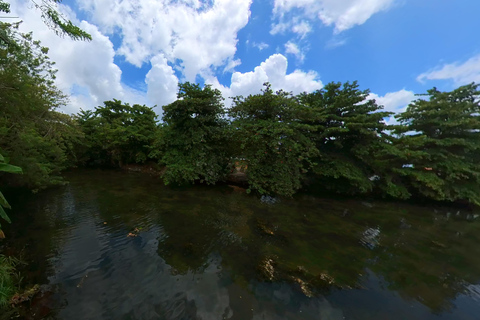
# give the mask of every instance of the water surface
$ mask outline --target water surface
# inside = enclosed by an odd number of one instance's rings
[[[33,301],[32,309],[26,312],[27,318],[78,319],[323,319],[480,319],[480,223],[474,213],[448,208],[353,200],[336,200],[306,196],[290,200],[264,201],[230,186],[175,188],[165,187],[159,179],[144,174],[91,170],[80,170],[67,175],[70,185],[33,195],[13,197],[12,225],[6,228],[10,246],[23,253],[29,263],[25,283],[41,283],[43,293]],[[129,232],[138,236],[128,238]]]

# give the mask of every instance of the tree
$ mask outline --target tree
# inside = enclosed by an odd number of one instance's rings
[[[187,82],[179,85],[178,99],[169,105],[163,107],[164,112],[163,119],[165,126],[164,137],[165,141],[162,161],[166,166],[164,177],[165,184],[174,183],[180,184],[191,183],[198,181],[213,184],[224,179],[228,172],[229,160],[226,131],[227,121],[223,118],[224,112],[221,92],[206,85],[202,88],[197,84]]]
[[[62,36],[66,35],[75,40],[92,40],[91,35],[76,26],[69,20],[64,17],[56,10],[55,5],[62,2],[62,0],[45,0],[37,1],[31,0],[33,6],[41,12],[41,16],[47,26],[51,28],[57,35]],[[10,13],[10,3],[0,0],[0,13]],[[6,42],[10,42],[9,35],[3,31],[0,31],[0,38]]]
[[[33,189],[40,189],[53,184],[63,183],[60,172],[69,165],[74,157],[72,144],[75,139],[81,139],[81,133],[72,121],[70,117],[54,110],[66,103],[66,98],[60,90],[54,85],[55,73],[53,66],[47,55],[48,49],[41,46],[40,42],[32,40],[32,34],[20,34],[13,28],[6,28],[5,31],[14,42],[0,44],[0,152],[18,166],[22,167],[24,174],[13,179],[7,176],[3,178],[17,184],[26,185]]]
[[[19,167],[8,164],[7,160],[0,154],[0,172],[15,173],[22,173],[22,169]],[[1,218],[9,223],[11,223],[10,219],[5,211],[5,209],[11,209],[11,208],[8,202],[1,192],[0,193],[0,218]],[[1,228],[1,223],[0,225],[0,239],[5,238],[5,236]]]
[[[434,88],[428,91],[429,100],[419,99],[410,104],[405,112],[395,116],[402,125],[396,127],[396,133],[400,135],[397,144],[405,156],[403,166],[395,168],[394,173],[410,192],[414,194],[419,194],[435,200],[458,201],[466,201],[480,206],[480,108],[478,84],[473,83],[448,92],[442,92]]]
[[[299,120],[305,118],[305,110],[291,94],[280,90],[274,93],[270,84],[265,83],[261,94],[251,95],[246,98],[240,96],[235,98],[229,114],[233,120],[233,129],[238,145],[237,157],[245,159],[248,165],[247,174],[250,187],[249,190],[255,190],[262,194],[275,194],[287,196],[293,195],[302,185],[302,179],[310,165],[309,159],[316,154],[316,148],[304,131],[312,129],[308,125],[300,123]]]
[[[86,149],[83,151],[84,157],[83,161],[93,161],[102,164],[109,164],[115,166],[121,166],[125,164],[146,162],[149,157],[155,137],[155,131],[157,130],[156,115],[152,108],[136,104],[131,107],[128,103],[124,104],[120,101],[115,99],[112,101],[105,101],[103,106],[99,106],[93,111],[82,111],[75,117],[86,137]]]
[[[303,122],[316,128],[310,136],[319,152],[318,156],[312,160],[315,164],[312,170],[314,176],[325,188],[344,193],[355,194],[372,192],[375,182],[381,171],[376,157],[384,148],[388,147],[389,136],[386,132],[387,127],[383,119],[393,113],[381,112],[382,106],[377,105],[375,101],[368,98],[369,90],[359,90],[357,82],[350,83],[329,83],[322,89],[312,93],[300,95],[299,99],[309,110],[311,115]]]

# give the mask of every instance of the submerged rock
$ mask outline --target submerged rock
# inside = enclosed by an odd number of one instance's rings
[[[267,257],[263,259],[257,267],[257,269],[260,273],[261,276],[263,280],[270,281],[274,281],[276,277],[275,276],[275,269],[276,263],[274,259],[278,259],[277,258],[276,256],[270,256],[272,257]]]
[[[296,277],[292,277],[293,281],[299,285],[300,289],[304,295],[310,298],[314,296],[313,292],[311,289],[309,284],[300,278]]]

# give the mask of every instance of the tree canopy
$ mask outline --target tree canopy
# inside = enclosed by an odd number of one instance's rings
[[[166,183],[173,183],[182,184],[200,181],[212,184],[225,179],[228,169],[229,161],[226,130],[227,122],[224,118],[223,99],[219,90],[207,85],[202,88],[197,84],[187,82],[179,85],[178,100],[164,107],[164,114],[163,119],[165,126],[163,150],[161,161],[167,168],[164,177]]]
[[[374,195],[399,199],[422,198],[480,205],[480,168],[477,160],[480,154],[479,84],[466,85],[449,92],[442,92],[434,88],[408,106],[405,112],[396,115],[399,124],[388,126],[384,119],[393,115],[368,96],[370,91],[361,89],[357,82],[330,83],[315,92],[296,95],[282,90],[274,91],[267,82],[259,94],[234,97],[232,107],[226,108],[221,92],[209,85],[180,83],[176,101],[163,107],[162,123],[158,122],[154,109],[144,105],[130,104],[114,99],[92,110],[84,110],[72,117],[57,110],[67,102],[67,98],[54,84],[56,70],[47,55],[49,50],[32,38],[32,34],[19,34],[17,25],[0,24],[0,28],[8,41],[0,41],[0,154],[12,164],[23,169],[24,175],[1,175],[3,181],[37,190],[64,182],[60,173],[68,167],[86,164],[119,167],[131,164],[157,164],[166,167],[162,172],[165,184],[214,183],[224,181],[240,162],[245,164],[249,190],[259,194],[291,196],[303,188],[319,187],[319,190],[352,195]],[[8,6],[1,4],[2,11],[8,10]],[[1,208],[9,208],[5,201]]]
[[[442,92],[434,88],[428,91],[427,95],[429,100],[419,99],[410,104],[405,112],[396,116],[401,124],[395,127],[395,131],[400,137],[396,142],[397,146],[407,154],[402,168],[397,167],[395,171],[401,178],[403,184],[409,186],[411,194],[419,194],[436,200],[457,201],[465,201],[480,205],[480,165],[478,161],[480,153],[480,108],[478,84],[470,84],[458,88],[450,92]]]
[[[250,188],[261,193],[292,196],[302,185],[302,180],[310,166],[310,159],[318,154],[313,142],[307,135],[313,130],[311,126],[300,121],[307,115],[306,109],[298,103],[298,99],[289,93],[282,91],[273,92],[271,85],[267,83],[261,94],[253,95],[246,97],[236,97],[229,114],[233,121],[232,127],[237,145],[237,158],[245,159],[248,166],[247,172]]]
[[[81,111],[75,118],[85,134],[84,147],[81,161],[86,163],[94,161],[98,164],[118,166],[131,163],[145,163],[149,158],[155,138],[155,134],[157,127],[156,115],[152,108],[136,104],[131,107],[128,103],[124,104],[120,101],[115,99],[112,101],[105,101],[103,106],[99,106],[93,111]]]

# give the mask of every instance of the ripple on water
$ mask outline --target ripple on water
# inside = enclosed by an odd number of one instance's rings
[[[363,320],[375,318],[402,319],[469,319],[463,311],[480,315],[479,226],[477,220],[469,221],[421,207],[315,198],[264,203],[253,196],[225,192],[219,187],[165,188],[159,181],[147,176],[95,171],[93,175],[86,172],[70,177],[70,186],[50,193],[22,210],[31,209],[30,221],[17,225],[25,226],[24,239],[17,242],[22,249],[27,241],[31,241],[32,259],[48,276],[45,281],[56,292],[55,299],[64,301],[56,311],[56,319],[327,319],[339,320],[344,318]],[[258,264],[264,257],[272,257],[276,277],[270,281],[259,281]],[[315,295],[308,298],[293,279],[299,279],[310,286]],[[335,286],[319,280],[324,274],[334,279]],[[128,238],[130,231],[138,236]]]

